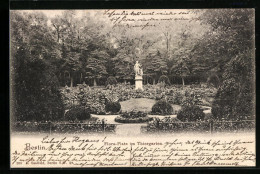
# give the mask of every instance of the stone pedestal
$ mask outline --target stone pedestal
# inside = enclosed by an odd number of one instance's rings
[[[142,84],[143,80],[142,76],[138,75],[136,75],[135,78],[135,88],[136,90],[139,89],[143,90],[143,88]]]

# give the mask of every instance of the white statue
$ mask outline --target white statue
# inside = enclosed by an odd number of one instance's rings
[[[142,76],[143,74],[142,67],[141,69],[141,64],[137,63],[139,62],[137,60],[135,66],[134,64],[135,75],[137,76],[138,75]]]

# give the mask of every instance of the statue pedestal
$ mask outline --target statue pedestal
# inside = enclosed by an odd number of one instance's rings
[[[143,88],[142,84],[143,80],[142,76],[138,75],[136,75],[135,78],[135,88],[136,90],[139,89],[143,90]]]

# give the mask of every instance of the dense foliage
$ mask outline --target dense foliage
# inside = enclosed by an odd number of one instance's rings
[[[116,85],[117,83],[117,81],[115,77],[112,76],[108,77],[108,78],[106,82],[106,85]]]
[[[151,112],[152,114],[165,115],[169,115],[173,114],[173,108],[170,103],[165,100],[161,100],[159,101],[158,101],[154,104],[152,108],[152,112]]]
[[[143,127],[143,132],[151,133],[158,132],[172,132],[176,133],[177,132],[186,133],[197,132],[201,132],[205,133],[206,132],[210,133],[215,132],[213,133],[220,132],[227,132],[225,131],[234,132],[245,131],[254,130],[255,128],[255,122],[253,121],[233,121],[235,122],[227,121],[205,121],[187,122],[183,122],[175,118],[168,117],[162,118],[164,119],[154,118],[152,121],[148,122],[147,126]]]
[[[26,121],[20,122],[16,122],[13,127],[13,131],[22,132],[30,132],[30,133],[34,132],[55,133],[73,133],[71,134],[80,133],[86,133],[107,132],[115,132],[116,126],[117,125],[111,124],[107,124],[103,121],[99,120],[95,120],[87,123],[75,122],[63,122],[65,123],[59,122],[30,122]]]
[[[159,83],[163,83],[167,85],[171,85],[170,81],[168,77],[169,76],[164,75],[160,76],[160,77],[158,81]]]
[[[186,122],[184,123],[182,122],[178,119],[176,118],[166,117],[162,119],[156,118],[155,117],[152,121],[148,122],[147,126],[145,129],[145,131],[149,133],[158,132],[183,132],[187,133],[192,132],[208,132],[210,131],[210,127],[209,122],[192,122],[188,123]]]
[[[64,109],[59,89],[60,87],[59,80],[56,74],[56,70],[55,66],[56,60],[54,55],[57,54],[52,50],[58,45],[50,38],[52,37],[50,32],[46,26],[47,21],[46,17],[40,14],[31,14],[27,16],[29,18],[25,18],[20,13],[12,12],[11,17],[12,24],[11,27],[11,59],[10,64],[11,86],[12,84],[11,93],[12,93],[11,102],[12,110],[11,119],[20,121],[25,120],[57,120],[64,116]],[[30,25],[30,19],[34,19],[36,24],[34,25]]]
[[[118,101],[116,102],[107,102],[105,108],[106,112],[108,112],[112,114],[117,113],[120,111],[121,107],[120,103]]]
[[[220,68],[222,72],[221,76],[222,82],[218,90],[213,106],[212,110],[213,116],[217,119],[235,120],[254,119],[255,112],[254,105],[254,95],[255,91],[254,86],[255,79],[254,78],[254,31],[253,27],[254,21],[254,16],[253,11],[244,9],[240,11],[232,10],[233,11],[224,10],[225,14],[232,14],[232,18],[228,18],[227,21],[222,19],[217,24],[214,20],[213,14],[205,16],[207,22],[209,22],[219,30],[218,34],[220,39],[219,42],[222,42],[223,46],[232,43],[232,46],[228,49],[218,48],[224,50],[220,52],[216,52],[222,57],[223,57],[222,62],[218,63]],[[224,17],[224,16],[216,11],[216,15]],[[241,27],[245,25],[250,27],[247,28]],[[226,28],[226,30],[222,31],[221,28]],[[238,23],[238,21],[243,20]]]
[[[81,121],[82,120],[86,120],[90,118],[91,116],[89,110],[85,109],[87,108],[81,107],[74,107],[72,108],[68,111],[65,113],[65,120],[69,121],[73,121],[77,120]]]
[[[184,87],[172,86],[168,86],[152,85],[143,85],[144,90],[134,90],[134,86],[126,84],[118,84],[111,88],[96,88],[90,87],[86,85],[79,85],[78,87],[68,88],[62,88],[62,97],[66,108],[69,108],[74,105],[79,105],[88,107],[91,106],[98,108],[99,112],[105,112],[104,110],[106,102],[110,101],[112,102],[129,100],[131,98],[143,98],[154,99],[159,100],[164,99],[171,104],[183,105],[188,102],[192,102],[195,104],[199,104],[209,106],[216,93],[216,88],[201,85],[197,86],[194,85],[190,86],[188,85]]]
[[[180,120],[184,122],[187,122],[200,121],[204,119],[205,115],[202,109],[198,106],[194,105],[189,105],[191,106],[185,106],[181,109],[177,115],[177,118]]]

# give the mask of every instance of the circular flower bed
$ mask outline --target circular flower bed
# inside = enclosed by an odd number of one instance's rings
[[[138,112],[136,111],[132,111],[130,112],[124,112],[119,116],[115,118],[115,121],[121,123],[142,123],[147,122],[153,119],[149,117],[148,118],[147,113],[139,111]]]

